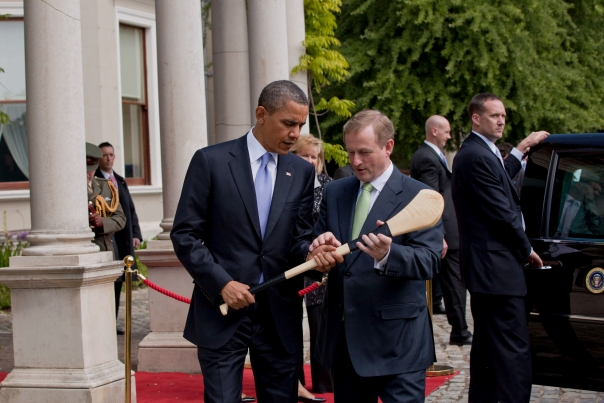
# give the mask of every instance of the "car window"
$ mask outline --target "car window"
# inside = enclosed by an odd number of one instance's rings
[[[551,201],[549,233],[550,237],[561,239],[577,238],[604,239],[604,196],[602,189],[604,182],[604,154],[593,154],[586,154],[560,155],[555,172],[554,185]]]

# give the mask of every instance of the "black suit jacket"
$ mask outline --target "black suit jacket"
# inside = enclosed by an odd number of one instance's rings
[[[117,182],[117,186],[120,202],[126,216],[126,223],[124,228],[114,234],[119,259],[122,259],[128,255],[134,256],[134,247],[132,241],[133,238],[137,238],[142,241],[143,239],[136,210],[127,185],[124,178],[115,172],[113,172]],[[95,172],[95,176],[99,178],[105,179],[99,167]],[[136,261],[132,269],[137,269]]]
[[[411,177],[429,186],[440,193],[443,197],[445,205],[442,217],[444,232],[444,237],[450,250],[458,249],[459,245],[458,227],[454,204],[452,199],[451,188],[451,178],[452,174],[438,154],[431,147],[423,142],[412,157],[410,170]]]
[[[454,160],[452,194],[458,221],[460,241],[460,265],[463,269],[462,274],[466,287],[472,292],[513,296],[525,296],[526,288],[522,264],[531,253],[531,246],[522,226],[522,218],[519,197],[510,178],[514,176],[521,167],[520,161],[512,155],[504,161],[505,168],[483,140],[472,132],[463,143]]]
[[[229,311],[228,316],[222,316],[217,305],[222,289],[231,279],[246,284],[257,283],[262,273],[265,279],[269,279],[304,261],[312,236],[312,214],[315,172],[312,165],[292,154],[278,157],[276,180],[264,241],[261,237],[256,198],[246,136],[198,150],[192,159],[186,175],[171,234],[171,238],[178,258],[194,280],[195,286],[183,337],[200,347],[214,349],[221,347],[233,336],[247,310],[255,307]],[[272,318],[283,345],[291,354],[302,349],[302,299],[296,294],[303,286],[303,277],[299,276],[266,290]]]
[[[344,263],[338,265],[330,271],[319,331],[316,356],[325,368],[332,368],[340,327],[344,325],[351,359],[357,373],[363,377],[396,374],[426,369],[435,359],[433,337],[426,302],[425,280],[433,278],[438,272],[442,247],[442,225],[440,221],[432,228],[394,237],[384,275],[378,275],[374,269],[374,259],[358,250],[345,257]],[[354,211],[360,183],[356,177],[348,177],[327,184],[322,202],[320,216],[315,228],[316,235],[330,230],[342,243],[350,241]],[[371,209],[361,231],[363,235],[375,228],[377,219],[385,221],[403,209],[420,190],[429,187],[404,175],[395,169]]]

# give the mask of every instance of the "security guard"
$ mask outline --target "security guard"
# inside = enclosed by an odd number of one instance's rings
[[[101,251],[114,251],[112,238],[112,234],[124,228],[126,221],[126,217],[120,204],[117,190],[111,181],[95,177],[95,172],[98,167],[98,161],[103,155],[101,149],[95,145],[90,143],[86,143],[87,172],[89,219],[90,225],[96,235],[93,242],[99,246]]]

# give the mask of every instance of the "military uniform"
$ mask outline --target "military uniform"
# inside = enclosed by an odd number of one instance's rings
[[[126,217],[120,203],[118,205],[116,211],[109,216],[101,218],[104,226],[100,228],[94,228],[95,236],[93,242],[99,246],[101,251],[114,251],[113,241],[111,235],[116,232],[124,228],[126,221]],[[101,195],[105,200],[107,204],[111,204],[112,193],[107,180],[94,177],[91,182],[92,192],[88,196],[88,200],[94,204],[97,195]]]

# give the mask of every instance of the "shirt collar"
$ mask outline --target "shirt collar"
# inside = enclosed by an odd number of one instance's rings
[[[374,189],[375,189],[379,192],[381,192],[383,188],[392,174],[394,168],[392,162],[390,162],[390,164],[386,170],[379,176],[377,178],[370,182]],[[360,182],[360,188],[362,188],[363,182]]]
[[[484,141],[495,155],[497,155],[497,151],[496,153],[497,148],[495,144],[491,140],[477,132],[473,130],[472,129],[472,133],[476,134],[479,137]]]
[[[442,155],[444,156],[441,150],[435,145],[425,140],[424,139],[424,143],[431,147],[439,156]]]
[[[247,135],[247,142],[248,150],[250,158],[250,162],[252,163],[261,158],[267,151],[258,141],[253,134],[254,127],[251,128]],[[277,162],[278,158],[278,154],[273,152],[269,152],[272,156],[274,161]]]
[[[109,173],[103,170],[99,169],[105,178],[106,179],[110,178],[110,176],[111,176],[113,172]]]

